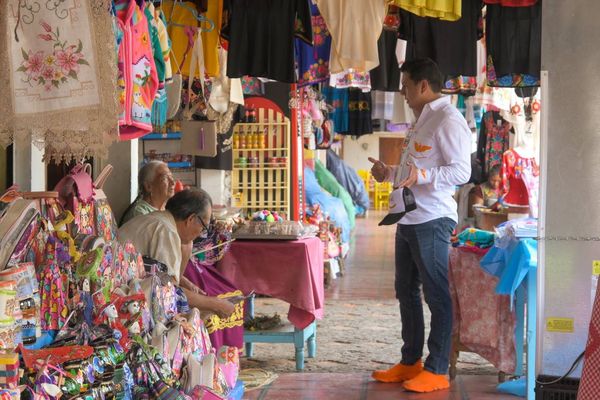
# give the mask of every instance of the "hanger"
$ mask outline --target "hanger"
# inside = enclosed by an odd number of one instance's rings
[[[207,23],[209,27],[199,27],[200,31],[207,32],[213,31],[215,27],[215,23],[203,15],[198,13],[197,10],[185,4],[181,1],[173,0],[173,6],[171,14],[173,13],[175,6],[179,6],[188,10],[200,24]],[[188,26],[176,23],[172,23],[170,17],[168,25],[173,26],[184,28],[188,28]],[[162,0],[160,2],[162,7]]]

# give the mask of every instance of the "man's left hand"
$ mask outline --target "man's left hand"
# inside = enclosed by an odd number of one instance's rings
[[[410,163],[410,167],[408,177],[398,185],[401,187],[404,187],[409,188],[416,184],[418,180],[418,173],[419,171],[417,167]]]

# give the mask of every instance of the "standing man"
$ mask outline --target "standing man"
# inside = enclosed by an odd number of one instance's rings
[[[413,192],[418,208],[406,214],[397,226],[395,246],[395,291],[400,304],[403,343],[400,363],[387,370],[373,371],[373,378],[382,382],[403,382],[406,390],[417,392],[428,392],[449,388],[449,382],[446,376],[449,364],[452,323],[452,309],[448,278],[448,262],[450,237],[457,223],[457,205],[453,197],[455,186],[466,183],[470,177],[471,132],[463,116],[441,93],[443,78],[437,65],[431,59],[418,59],[402,64],[402,93],[417,119],[404,141],[400,164],[396,167],[387,166],[383,162],[369,158],[373,165],[371,172],[377,181],[394,181],[394,188],[409,187]],[[431,329],[428,340],[429,355],[423,367],[422,359],[424,340],[424,320],[421,296],[421,283],[426,301],[431,311]]]

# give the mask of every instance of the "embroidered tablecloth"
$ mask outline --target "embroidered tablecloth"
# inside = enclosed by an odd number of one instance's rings
[[[481,255],[455,248],[450,251],[449,277],[453,306],[453,334],[459,334],[460,343],[470,351],[478,354],[490,362],[501,371],[511,373],[515,370],[516,362],[515,329],[516,325],[515,311],[510,309],[510,296],[496,294],[495,290],[499,278],[486,273],[480,266]]]
[[[321,240],[316,237],[291,241],[283,241],[239,240],[235,241],[218,266],[223,275],[246,294],[254,291],[258,294],[267,295],[284,301],[290,304],[288,319],[297,328],[302,329],[310,325],[314,320],[323,318],[324,306],[323,245]]]

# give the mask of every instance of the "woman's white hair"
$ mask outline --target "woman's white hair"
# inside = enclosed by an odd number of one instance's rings
[[[141,197],[145,197],[149,194],[146,190],[146,185],[154,181],[159,167],[168,165],[162,161],[153,160],[147,163],[139,170],[138,177],[138,193]]]

